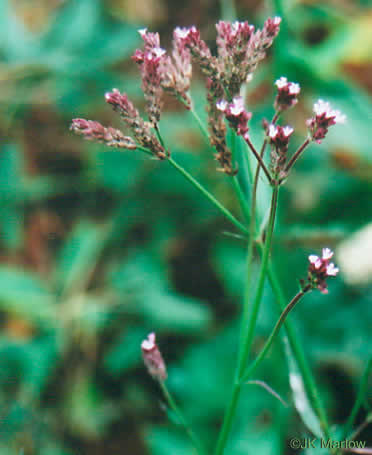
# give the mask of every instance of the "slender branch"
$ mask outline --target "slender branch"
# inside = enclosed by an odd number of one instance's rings
[[[250,229],[251,247],[253,250],[253,245],[255,233],[256,223],[256,215],[257,193],[260,172],[261,166],[258,162],[255,174],[254,179],[252,190],[252,195],[251,216]],[[260,152],[260,156],[262,160],[264,156],[266,147],[268,142],[266,137],[262,145]],[[275,124],[280,116],[280,112],[276,112],[271,120],[271,124]]]
[[[363,373],[356,399],[353,407],[349,417],[345,425],[343,433],[343,439],[345,439],[347,435],[351,432],[354,421],[360,409],[365,398],[368,386],[368,382],[370,374],[372,370],[372,357],[367,362],[365,369]]]
[[[272,182],[272,178],[262,158],[255,148],[250,139],[247,134],[246,136],[245,134],[244,139],[251,150],[255,156],[258,162],[262,168],[266,175],[266,176],[271,185]]]
[[[250,216],[250,212],[246,197],[241,187],[239,179],[237,175],[233,175],[232,178],[232,183],[240,204],[241,209],[246,222],[249,222]],[[233,131],[231,131],[231,144],[232,156],[234,165],[236,165],[237,145],[237,137]]]
[[[264,381],[258,380],[249,380],[251,381],[247,381],[245,384],[251,385],[252,384],[257,385],[265,389],[269,393],[277,399],[284,405],[282,406],[288,407],[288,405],[282,397],[266,383]]]
[[[150,150],[139,145],[137,145],[137,149],[149,155],[153,155],[152,156],[154,155]]]
[[[245,368],[245,364],[249,354],[252,343],[258,315],[259,307],[261,302],[268,265],[275,220],[278,199],[279,187],[274,187],[272,197],[269,221],[262,259],[257,288],[249,319],[248,328],[243,345],[240,367],[238,377],[241,378]]]
[[[166,160],[176,169],[205,196],[215,205],[226,218],[230,221],[241,231],[248,234],[248,229],[233,216],[230,211],[226,208],[207,190],[190,174],[180,165],[170,157]]]
[[[195,110],[193,102],[192,101],[190,106],[186,101],[185,100],[185,99],[180,96],[177,96],[177,98],[186,108],[193,116],[207,144],[210,145],[209,136],[208,130],[207,129],[201,120],[199,116]],[[191,94],[190,97],[191,99]]]
[[[207,144],[210,145],[209,135],[208,131],[195,110],[195,109],[192,103],[190,110],[191,113],[196,121],[203,136]]]
[[[372,415],[369,415],[356,429],[347,439],[350,440],[354,440],[372,421]]]
[[[287,164],[284,171],[286,172],[287,174],[297,160],[304,150],[309,144],[311,141],[308,137],[295,153],[291,158]]]
[[[253,303],[248,325],[248,329],[246,334],[240,345],[238,361],[230,402],[226,409],[222,426],[216,448],[215,455],[222,455],[223,453],[229,436],[239,400],[242,385],[241,378],[244,372],[247,359],[249,355],[260,304],[262,298],[263,290],[267,269],[275,220],[278,197],[279,187],[274,187],[272,197],[269,222],[261,267],[255,299]],[[243,316],[243,320],[247,319],[248,311]]]
[[[200,442],[196,436],[191,428],[186,421],[183,415],[175,401],[171,395],[164,381],[159,381],[160,386],[165,397],[170,407],[174,412],[182,425],[197,451],[198,455],[204,455],[205,453],[202,447]]]
[[[315,382],[311,370],[307,361],[302,347],[297,336],[293,325],[289,319],[284,321],[284,325],[289,344],[294,357],[295,358],[303,380],[308,398],[320,421],[320,425],[323,432],[327,439],[332,439],[329,423],[320,398],[318,394]],[[286,304],[286,300],[274,269],[271,264],[269,264],[268,271],[268,275],[273,292],[276,298],[275,301],[278,306],[281,310],[284,310]],[[259,245],[261,254],[263,255],[263,247]]]
[[[248,223],[250,219],[250,214],[248,205],[246,200],[246,196],[243,191],[237,176],[236,175],[231,178],[234,189],[237,195],[242,212],[246,222]]]
[[[242,378],[242,382],[246,382],[251,376],[262,361],[266,355],[271,346],[272,346],[273,342],[289,313],[307,292],[311,290],[311,285],[309,284],[296,294],[296,295],[288,304],[283,311],[280,316],[269,337],[264,346],[252,364]]]

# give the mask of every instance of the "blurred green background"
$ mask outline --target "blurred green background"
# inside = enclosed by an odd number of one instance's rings
[[[142,43],[136,29],[145,27],[160,32],[163,47],[169,47],[173,27],[196,24],[211,47],[216,35],[214,25],[220,18],[235,19],[231,2],[150,0],[0,0],[0,454],[79,454],[184,455],[193,453],[180,428],[168,420],[159,389],[143,368],[139,343],[153,329],[169,368],[169,388],[208,445],[214,443],[230,385],[235,359],[237,326],[245,274],[245,244],[223,233],[232,229],[205,199],[166,163],[150,160],[138,152],[117,152],[73,136],[68,127],[72,118],[84,117],[120,128],[120,122],[103,100],[104,93],[116,86],[144,107],[137,67],[129,58]],[[372,3],[368,0],[288,0],[276,1],[245,0],[235,3],[237,17],[260,26],[269,15],[280,14],[283,18],[282,30],[268,59],[262,63],[248,89],[248,106],[254,113],[251,130],[254,142],[262,140],[261,120],[273,116],[274,81],[282,75],[302,85],[301,102],[285,119],[297,128],[299,144],[314,101],[323,97],[349,117],[346,126],[334,127],[322,145],[309,147],[282,191],[273,256],[287,299],[297,291],[297,280],[306,275],[307,255],[325,246],[334,247],[341,274],[331,283],[328,297],[314,291],[291,315],[309,359],[333,425],[343,425],[352,407],[364,365],[372,351],[372,152],[371,148],[372,42]],[[290,404],[287,409],[257,385],[248,385],[242,399],[228,454],[290,454],[288,439],[307,434],[306,416],[298,417],[288,379],[291,366],[286,364],[283,346],[278,342],[256,375],[267,382]],[[191,115],[173,100],[167,98],[161,128],[174,157],[207,186],[229,209],[241,217],[229,178],[215,171],[216,164]],[[267,284],[254,347],[258,350],[278,317],[272,294]],[[205,119],[203,84],[196,70],[192,90],[198,113]],[[356,419],[362,424],[372,405],[372,389]],[[359,438],[372,446],[372,430],[366,429]],[[264,192],[260,207],[266,205]]]

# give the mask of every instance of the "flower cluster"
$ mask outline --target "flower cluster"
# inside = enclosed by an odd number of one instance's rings
[[[112,92],[106,93],[105,98],[107,103],[111,105],[115,111],[117,111],[126,125],[130,128],[134,137],[140,145],[148,149],[159,159],[165,159],[168,155],[164,148],[160,143],[156,136],[151,131],[150,125],[144,121],[137,110],[128,98],[126,94],[121,94],[116,88]]]
[[[172,59],[169,55],[163,60],[161,86],[165,90],[184,101],[185,106],[189,109],[191,105],[191,100],[189,94],[188,95],[192,73],[191,57],[189,49],[185,45],[183,40],[184,30],[178,27],[173,31],[173,42]]]
[[[300,85],[292,82],[288,82],[287,77],[282,77],[276,81],[275,84],[277,88],[277,94],[274,105],[275,109],[279,112],[287,109],[297,104],[298,100],[298,96],[300,92]]]
[[[152,331],[148,336],[141,344],[142,356],[149,373],[153,378],[161,382],[166,381],[167,375],[166,366],[160,351],[156,343],[156,335]]]
[[[328,132],[329,127],[338,123],[344,123],[347,117],[339,112],[341,111],[331,109],[330,104],[320,99],[317,103],[314,104],[314,110],[315,116],[307,121],[307,124],[311,138],[314,141],[320,144],[325,137]]]
[[[216,105],[219,110],[225,114],[226,118],[229,122],[230,126],[238,133],[236,134],[243,136],[248,133],[249,128],[248,128],[247,124],[250,119],[253,115],[245,110],[243,98],[240,95],[234,98],[232,104],[222,99]]]
[[[333,252],[328,248],[323,248],[321,258],[315,255],[310,255],[309,258],[308,277],[308,281],[312,288],[316,288],[320,290],[324,295],[328,293],[326,278],[336,276],[339,270],[334,264],[329,262],[333,256]]]
[[[132,150],[134,150],[138,147],[131,137],[126,136],[119,130],[109,127],[107,128],[98,122],[89,120],[81,119],[73,119],[70,129],[76,133],[82,135],[85,139],[105,143],[107,146]]]
[[[142,88],[146,101],[146,109],[151,123],[156,126],[160,119],[162,105],[161,100],[163,90],[167,91],[173,95],[182,99],[185,105],[189,108],[191,103],[188,93],[192,72],[190,51],[186,47],[184,43],[182,29],[176,28],[173,35],[173,46],[172,57],[168,55],[164,49],[160,47],[160,41],[159,34],[148,32],[147,29],[141,29],[139,32],[144,42],[144,50],[137,49],[132,58],[139,65],[142,79]]]
[[[269,142],[272,146],[271,153],[271,160],[270,162],[272,171],[275,176],[281,178],[285,178],[284,171],[285,166],[287,159],[287,154],[289,142],[290,138],[294,131],[294,129],[290,126],[281,127],[270,123],[268,131],[268,136]]]
[[[137,147],[151,153],[159,159],[169,158],[169,151],[165,149],[160,136],[158,125],[161,115],[163,91],[167,92],[181,100],[187,109],[191,109],[191,101],[189,91],[192,72],[192,61],[197,62],[206,78],[209,139],[215,150],[215,157],[220,165],[219,170],[229,175],[235,175],[237,171],[226,137],[227,131],[225,119],[233,130],[244,139],[258,160],[271,184],[281,184],[296,161],[311,141],[319,143],[324,139],[330,126],[344,121],[345,117],[339,111],[331,109],[329,103],[319,100],[314,106],[315,115],[306,122],[310,134],[305,142],[288,161],[287,156],[289,141],[293,131],[292,127],[276,125],[279,114],[297,104],[300,91],[299,84],[288,81],[286,77],[280,77],[275,83],[277,91],[274,103],[275,115],[271,125],[267,123],[265,129],[267,140],[271,147],[271,172],[250,141],[248,122],[253,115],[245,109],[244,101],[240,93],[243,84],[249,80],[259,61],[263,59],[279,31],[281,19],[277,17],[267,19],[262,29],[257,29],[246,21],[242,22],[233,22],[221,21],[216,24],[217,34],[217,55],[213,55],[205,41],[201,38],[199,30],[194,26],[187,28],[175,28],[173,35],[172,52],[170,56],[161,46],[159,34],[148,32],[147,29],[138,30],[144,42],[143,49],[137,49],[132,58],[138,64],[141,74],[142,88],[146,102],[146,110],[149,121],[145,121],[126,95],[115,89],[106,94],[106,100],[120,115],[125,124],[132,133],[133,139],[123,134],[120,130],[103,127],[99,122],[75,118],[70,129],[88,139],[102,142],[111,147],[134,149]]]
[[[182,38],[185,46],[190,50],[193,60],[198,63],[203,73],[207,77],[208,121],[211,143],[216,149],[217,153],[216,158],[221,166],[221,170],[229,175],[236,174],[232,161],[232,155],[227,146],[225,138],[226,130],[223,124],[223,111],[215,106],[224,96],[230,100],[239,96],[242,84],[248,81],[259,62],[266,56],[266,50],[270,47],[279,31],[281,19],[277,18],[268,19],[261,30],[257,30],[247,22],[231,22],[221,21],[216,25],[217,31],[217,44],[218,56],[213,56],[207,44],[201,39],[199,30],[194,27],[182,30]],[[232,119],[234,124],[237,119]]]
[[[165,58],[166,51],[160,47],[160,39],[158,33],[150,33],[145,29],[139,30],[139,32],[144,41],[144,50],[137,49],[132,57],[135,62],[139,65],[142,79],[142,88],[146,102],[146,109],[148,114],[149,120],[153,125],[157,125],[160,119],[161,109],[161,97],[162,93],[161,84],[161,70],[162,62]]]

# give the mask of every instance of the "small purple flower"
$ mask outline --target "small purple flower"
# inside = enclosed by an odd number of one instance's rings
[[[339,270],[334,264],[329,262],[333,255],[333,252],[328,248],[323,248],[321,258],[315,255],[310,255],[309,258],[308,278],[313,288],[318,288],[323,294],[327,294],[328,292],[326,280],[328,277],[332,277],[336,276]]]
[[[226,100],[220,100],[216,105],[218,109],[224,113],[231,126],[237,133],[239,135],[243,136],[248,133],[249,129],[247,125],[248,121],[251,119],[252,115],[251,113],[246,111],[244,104],[243,98],[240,96],[236,96],[238,97],[233,98],[233,102],[229,104]]]
[[[263,30],[264,30],[266,35],[270,38],[275,38],[278,33],[279,33],[280,26],[282,19],[277,16],[273,18],[268,18],[265,23],[264,26]]]
[[[275,82],[278,92],[276,97],[274,106],[276,110],[281,111],[285,110],[297,104],[298,100],[298,96],[300,92],[300,85],[296,83],[286,81],[288,78],[282,77]]]
[[[143,340],[141,344],[141,348],[144,362],[147,368],[149,373],[152,377],[160,382],[165,381],[167,377],[167,373],[165,363],[156,343],[156,336],[154,332],[153,332],[148,335],[147,339]]]
[[[253,33],[255,28],[246,21],[242,22],[235,21],[235,22],[220,21],[216,24],[217,34],[217,39],[218,53],[223,58],[229,57],[233,59],[233,64],[239,64],[244,59],[247,49],[246,47]]]
[[[325,137],[328,131],[329,127],[338,123],[345,123],[347,117],[339,112],[341,111],[331,109],[330,104],[320,99],[317,103],[315,103],[313,108],[315,116],[310,119],[306,121],[312,140],[320,144]]]
[[[270,143],[281,149],[287,149],[290,137],[293,134],[294,130],[291,126],[286,126],[284,127],[271,124],[270,124],[268,132],[268,136],[270,140]]]

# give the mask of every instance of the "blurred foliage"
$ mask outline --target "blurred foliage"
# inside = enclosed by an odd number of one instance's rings
[[[232,378],[236,347],[237,319],[244,281],[245,259],[244,243],[223,233],[231,229],[210,204],[167,164],[144,159],[140,154],[115,152],[71,136],[67,128],[72,117],[83,116],[116,126],[117,122],[103,101],[103,93],[117,85],[143,106],[138,75],[129,58],[139,43],[138,27],[159,30],[166,45],[175,26],[195,23],[210,41],[214,36],[214,24],[220,17],[220,5],[211,0],[181,4],[164,1],[36,0],[32,1],[0,0],[0,230],[1,234],[0,301],[0,454],[35,454],[62,455],[82,453],[190,454],[192,450],[179,427],[168,423],[159,390],[143,369],[139,344],[150,330],[155,330],[169,367],[169,387],[207,444],[213,444]],[[372,171],[371,137],[372,11],[370,1],[336,0],[327,2],[282,0],[237,2],[237,17],[259,24],[273,12],[283,15],[283,27],[269,60],[260,67],[247,92],[254,115],[251,132],[255,142],[261,139],[260,121],[272,115],[273,79],[284,75],[302,85],[302,102],[285,119],[305,133],[304,122],[315,100],[321,96],[348,115],[348,124],[333,130],[321,146],[311,146],[296,168],[281,196],[274,259],[287,298],[297,291],[297,280],[305,274],[307,254],[325,245],[342,249],[342,242],[371,221]],[[346,285],[341,277],[331,284],[329,297],[312,292],[292,315],[333,422],[342,426],[350,412],[365,360],[371,355],[372,331],[371,285]],[[287,373],[295,374],[294,365],[283,368],[285,346],[277,344],[256,377],[265,381],[291,404],[286,409],[265,390],[247,384],[228,454],[288,454],[287,439],[316,429],[310,410],[297,419]],[[216,174],[212,156],[190,114],[169,100],[160,126],[176,158],[239,216],[239,209],[227,177]],[[259,321],[256,349],[260,347],[278,314],[268,285]],[[194,82],[193,93],[200,116],[205,117],[201,83]],[[262,190],[259,206],[262,219],[266,216],[267,198]],[[372,394],[356,420],[361,424],[372,402]],[[359,437],[372,443],[372,434],[367,430]],[[227,14],[234,14],[227,0],[221,9]]]

